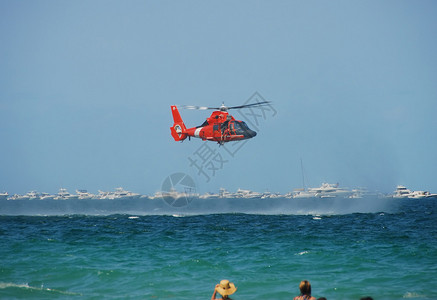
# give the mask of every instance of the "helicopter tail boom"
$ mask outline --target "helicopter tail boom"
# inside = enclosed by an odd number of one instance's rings
[[[187,138],[186,128],[184,123],[182,119],[176,106],[175,105],[171,107],[174,123],[172,127],[170,127],[172,137],[173,137],[175,141],[181,141]]]

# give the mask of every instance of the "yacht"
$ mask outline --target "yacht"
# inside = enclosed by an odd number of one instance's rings
[[[78,195],[78,199],[84,200],[87,199],[91,199],[95,198],[95,195],[90,193],[86,190],[76,190],[76,194]]]
[[[26,193],[25,197],[26,197],[30,200],[38,200],[40,199],[40,195],[36,192],[35,191],[31,191],[27,193]]]
[[[262,199],[275,198],[280,198],[283,196],[279,193],[274,193],[267,191],[263,193],[262,193],[261,197]]]
[[[425,198],[430,198],[437,199],[437,194],[433,194],[427,191],[426,191],[422,193],[426,194],[425,195]]]
[[[74,200],[78,199],[78,195],[74,195],[69,193],[65,188],[61,188],[59,191],[58,195],[53,199],[58,200]]]
[[[25,195],[15,194],[11,196],[7,199],[10,200],[29,200],[29,196]]]
[[[170,191],[160,191],[156,192],[154,196],[151,198],[171,198],[175,199],[184,198],[188,198],[199,197],[199,194],[195,193],[194,193],[189,190],[182,192],[175,190],[177,189],[171,188]]]
[[[104,200],[105,199],[111,199],[109,198],[111,194],[110,192],[106,192],[104,191],[98,190],[98,196],[97,194],[96,199]]]
[[[14,194],[14,195],[9,197],[8,200],[36,200],[40,199],[39,196],[39,194],[34,191],[31,191],[23,195],[18,194]]]
[[[55,195],[52,195],[48,193],[41,193],[39,197],[40,200],[53,200],[55,197]]]
[[[411,194],[412,192],[404,186],[402,185],[398,185],[393,195],[393,198],[408,198]]]
[[[125,191],[123,188],[119,187],[120,188],[116,188],[114,194],[113,194],[114,199],[126,198],[127,199],[135,199],[140,197],[140,195],[139,194],[128,191]]]
[[[350,196],[349,194],[349,198],[360,199],[366,196],[367,196],[371,195],[369,191],[365,188],[355,188],[357,189],[352,189],[351,194]]]
[[[409,196],[408,198],[417,199],[421,199],[426,198],[430,196],[430,193],[425,191],[412,191],[412,192]]]
[[[7,199],[9,195],[7,192],[1,192],[0,195],[0,201],[3,200],[7,200]]]
[[[128,191],[126,191],[122,188],[120,187],[115,189],[115,192],[108,192],[100,191],[99,189],[99,193],[97,196],[98,199],[103,199],[101,200],[107,199],[111,200],[118,199],[135,199],[140,198],[140,194],[135,193]]]
[[[350,197],[353,193],[349,190],[345,188],[340,188],[338,183],[336,184],[322,183],[321,187],[315,188],[308,188],[308,190],[296,190],[292,198],[324,198],[345,197]]]
[[[220,195],[218,194],[213,193],[209,192],[206,193],[199,196],[200,199],[216,199],[220,197]]]
[[[153,196],[149,196],[149,199],[160,199],[166,196],[166,193],[161,191],[157,191]]]
[[[224,188],[220,188],[219,193],[219,197],[222,198],[233,198],[237,196],[233,193],[231,193]]]
[[[402,198],[416,199],[433,198],[437,198],[437,194],[431,194],[430,192],[426,191],[412,191],[408,189],[404,186],[402,185],[398,185],[393,195],[393,198],[404,199]]]
[[[286,195],[288,199],[289,198],[313,198],[317,197],[316,194],[316,192],[303,189],[295,189],[291,195],[289,194]]]
[[[239,198],[261,198],[262,196],[262,194],[254,191],[241,189],[239,188],[236,193],[236,197]]]

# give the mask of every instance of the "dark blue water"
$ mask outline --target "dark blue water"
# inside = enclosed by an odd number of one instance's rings
[[[337,215],[259,215],[237,214],[201,215],[184,217],[119,215],[101,216],[71,215],[67,216],[0,216],[0,299],[210,299],[215,284],[225,278],[235,283],[238,288],[232,299],[290,299],[298,294],[298,283],[305,278],[311,282],[314,296],[332,299],[356,299],[368,295],[378,299],[437,299],[437,201],[424,201],[407,203],[401,211],[394,213],[360,213]]]

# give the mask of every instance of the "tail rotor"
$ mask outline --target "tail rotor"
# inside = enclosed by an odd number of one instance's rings
[[[174,123],[172,127],[170,127],[172,137],[173,137],[175,141],[181,141],[186,139],[187,137],[186,131],[186,127],[184,123],[176,106],[171,106],[171,107]]]

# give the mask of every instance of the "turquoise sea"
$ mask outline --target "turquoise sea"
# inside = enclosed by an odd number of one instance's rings
[[[133,215],[129,214],[100,216],[82,215],[48,216],[0,216],[0,299],[210,299],[215,285],[222,279],[230,279],[238,288],[232,299],[291,299],[298,294],[298,283],[305,278],[312,283],[313,296],[331,299],[359,299],[363,296],[371,296],[375,299],[437,299],[437,200],[418,200],[405,202],[399,211],[391,212],[315,215],[214,214],[185,216],[177,215]]]

